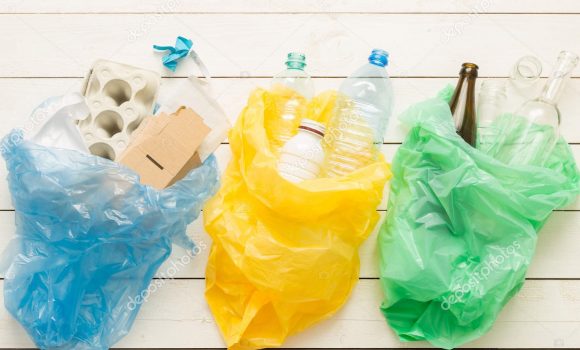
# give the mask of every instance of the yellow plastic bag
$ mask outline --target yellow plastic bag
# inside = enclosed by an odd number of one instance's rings
[[[286,91],[267,91],[259,89],[254,91],[229,136],[233,157],[226,171],[220,191],[206,206],[204,213],[205,226],[213,241],[206,273],[206,297],[213,314],[230,349],[251,349],[280,346],[286,337],[330,316],[344,304],[358,279],[359,269],[358,248],[371,232],[378,220],[376,209],[381,200],[385,183],[391,175],[389,166],[382,157],[375,162],[345,177],[316,179],[294,184],[283,179],[276,171],[277,160],[264,127],[266,118],[279,118],[277,106],[291,95]],[[336,94],[329,92],[316,97],[306,108],[307,117],[326,123],[332,113]]]

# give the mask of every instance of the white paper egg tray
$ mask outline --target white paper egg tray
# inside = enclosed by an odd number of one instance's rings
[[[128,146],[130,141],[132,132],[137,129],[145,117],[152,114],[160,84],[160,77],[158,73],[107,60],[99,60],[93,66],[85,83],[84,93],[91,116],[79,123],[79,128],[87,146],[92,154],[112,160],[116,160]]]

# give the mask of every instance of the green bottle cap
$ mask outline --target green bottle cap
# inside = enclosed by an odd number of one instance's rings
[[[306,59],[304,54],[303,53],[291,52],[292,53],[288,53],[287,58],[286,64],[287,68],[292,69],[296,69],[303,70],[306,65]]]

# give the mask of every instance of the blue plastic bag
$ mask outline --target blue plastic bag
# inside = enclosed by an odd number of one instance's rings
[[[215,157],[208,158],[203,165],[193,170],[183,179],[167,189],[160,191],[140,184],[138,175],[121,165],[105,159],[75,151],[45,147],[23,140],[21,131],[14,131],[3,140],[2,152],[7,164],[9,186],[16,213],[16,236],[9,246],[4,257],[6,272],[4,283],[4,297],[6,309],[23,325],[38,347],[66,349],[107,349],[128,333],[141,305],[134,300],[147,288],[160,265],[170,256],[172,242],[193,250],[194,244],[186,235],[186,226],[198,217],[204,202],[218,189],[218,172]]]

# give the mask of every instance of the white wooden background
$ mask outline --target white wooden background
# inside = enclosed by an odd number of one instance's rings
[[[461,1],[425,0],[295,0],[291,1],[271,0],[110,0],[88,1],[3,0],[0,5],[0,136],[14,127],[30,127],[29,112],[48,96],[79,90],[82,78],[95,59],[106,58],[168,73],[160,64],[160,55],[152,53],[151,44],[172,44],[177,34],[189,37],[213,74],[220,100],[232,121],[236,119],[250,91],[257,86],[267,86],[269,77],[281,70],[285,53],[297,50],[305,52],[318,91],[337,87],[341,79],[364,61],[371,48],[383,48],[391,52],[390,74],[394,77],[397,113],[409,105],[432,95],[445,84],[454,82],[461,62],[470,60],[479,64],[481,78],[504,78],[517,58],[527,54],[537,55],[548,73],[559,51],[565,49],[580,53],[580,0],[467,0]],[[538,250],[525,287],[504,310],[490,333],[467,346],[474,347],[515,348],[580,347],[580,205],[580,201],[569,207],[555,212],[541,233]],[[206,250],[149,299],[141,311],[131,333],[116,346],[127,348],[222,348],[224,344],[203,297],[205,262],[208,254]],[[413,346],[426,347],[426,343],[400,344],[378,310],[381,294],[378,279],[376,233],[361,248],[361,279],[348,304],[332,318],[288,340],[285,346],[303,348],[393,348]],[[578,68],[561,104],[563,134],[570,143],[578,161],[580,156],[580,74]],[[14,215],[5,181],[5,165],[0,161],[0,248],[6,246],[14,231]],[[2,307],[0,313],[0,348],[34,347],[22,329]],[[405,135],[404,131],[393,119],[383,150],[390,159]],[[199,242],[211,243],[199,219],[189,227],[190,234]],[[183,62],[172,79],[164,79],[163,84],[172,85],[192,69],[191,62]],[[230,159],[229,145],[225,144],[216,152],[222,169]],[[171,259],[178,259],[185,253],[177,248]],[[384,213],[384,202],[378,210]]]

